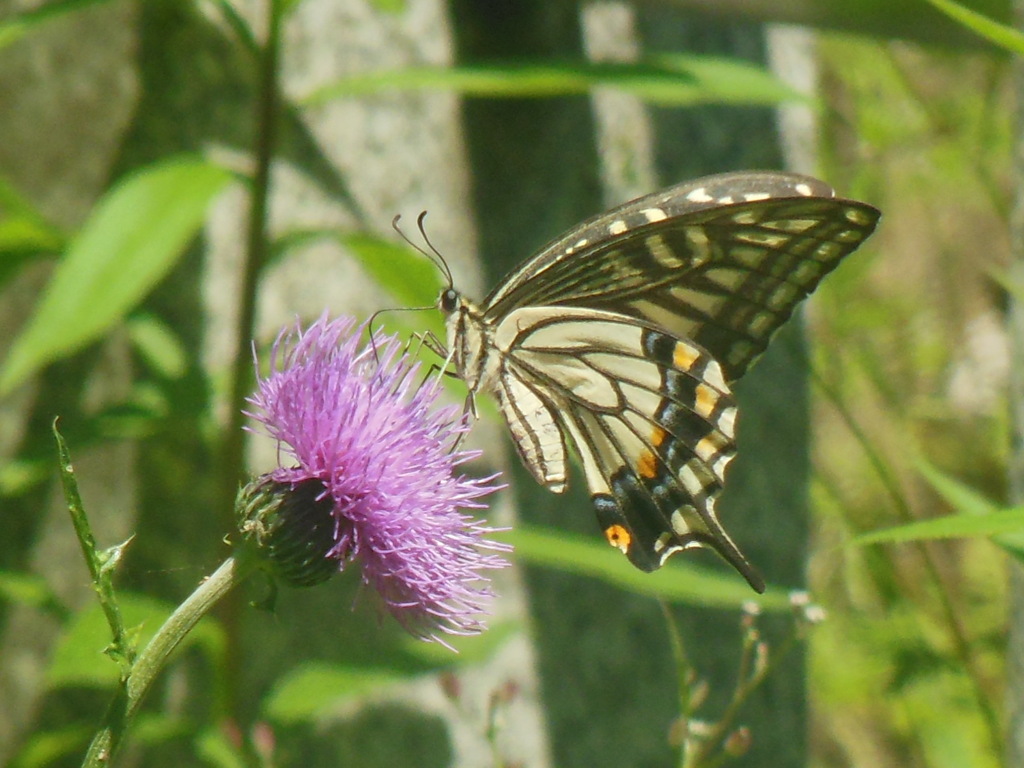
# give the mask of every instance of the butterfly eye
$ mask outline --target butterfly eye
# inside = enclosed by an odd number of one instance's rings
[[[455,311],[459,302],[459,295],[453,288],[447,288],[440,294],[439,305],[442,311],[449,314]]]

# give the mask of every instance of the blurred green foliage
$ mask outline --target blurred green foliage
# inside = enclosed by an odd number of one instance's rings
[[[813,766],[999,766],[998,719],[1001,711],[1006,600],[1004,552],[1020,557],[1019,510],[1004,510],[1007,438],[1005,292],[992,277],[1006,267],[1012,133],[1009,62],[990,52],[927,49],[912,43],[831,35],[822,38],[822,175],[849,196],[871,201],[886,213],[879,236],[823,285],[809,320],[816,376],[813,591],[830,618],[810,636]],[[125,142],[119,166],[82,226],[64,232],[0,171],[0,287],[52,262],[47,287],[23,326],[3,329],[15,341],[1,362],[0,387],[7,395],[34,376],[41,399],[0,475],[7,541],[0,550],[0,620],[11,623],[20,609],[58,627],[40,704],[8,755],[12,766],[75,765],[116,676],[98,608],[66,607],[28,567],[25,553],[40,536],[38,499],[55,476],[45,425],[55,410],[71,416],[67,435],[73,449],[137,440],[144,510],[137,523],[155,536],[139,543],[120,602],[129,626],[141,626],[140,640],[210,563],[222,534],[210,515],[212,459],[219,440],[213,406],[225,370],[201,360],[202,321],[190,304],[197,240],[209,207],[234,178],[251,187],[253,179],[197,152],[198,139],[216,138],[243,152],[253,127],[235,132],[200,99],[179,115],[152,89]],[[462,658],[439,657],[361,609],[355,618],[346,611],[360,589],[351,577],[310,596],[291,594],[276,617],[249,612],[240,624],[211,618],[196,634],[136,732],[126,762],[237,765],[254,760],[224,720],[230,664],[246,665],[241,711],[258,752],[258,723],[269,722],[277,740],[275,764],[395,765],[418,753],[420,766],[449,764],[452,749],[446,725],[388,696],[394,685],[461,674],[474,662],[494,654],[519,627],[505,624],[463,646]],[[303,109],[399,89],[439,90],[497,97],[584,94],[594,87],[615,88],[654,103],[774,103],[793,94],[764,71],[738,61],[683,56],[632,66],[522,60],[492,66],[392,69],[318,87],[307,99],[281,107],[290,127],[281,152],[314,182],[344,200],[345,174],[324,167],[299,119]],[[612,583],[619,590],[736,608],[747,596],[734,583],[683,562],[647,580],[597,547],[562,534],[523,528],[514,534],[526,561]],[[315,242],[335,243],[402,306],[430,304],[441,282],[426,260],[392,238],[361,228],[313,227],[276,235],[267,268]],[[233,5],[219,1],[224,27],[208,26],[188,3],[140,21],[204,43],[202,62],[250,61],[257,39]],[[132,384],[119,401],[92,408],[86,382],[97,366],[97,340],[124,334],[135,365]],[[26,44],[50,22],[98,2],[58,2],[0,21],[0,48]],[[231,119],[247,122],[252,72],[224,66],[235,77]],[[1016,34],[960,13],[998,44]],[[250,641],[249,658],[229,660],[235,631]],[[439,321],[418,318],[390,328],[440,331]],[[170,33],[147,51],[181,52]],[[380,11],[399,15],[413,3],[379,2]],[[768,594],[766,609],[783,607],[781,594]],[[663,723],[651,723],[651,739],[663,739]],[[17,658],[0,659],[16,675]]]

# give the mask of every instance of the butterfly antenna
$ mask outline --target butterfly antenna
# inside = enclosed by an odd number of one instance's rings
[[[379,316],[387,312],[408,312],[434,310],[438,308],[433,305],[424,305],[426,306],[408,307],[388,307],[380,309],[372,313],[369,318],[367,324],[367,331],[369,335],[370,344],[377,364],[380,365],[380,358],[377,350],[376,339],[376,332],[374,326]],[[408,343],[405,351],[408,352]]]
[[[425,230],[424,221],[428,211],[422,211],[417,218],[417,227],[424,241],[435,258],[435,262],[440,265],[447,280],[449,289],[454,286],[453,277],[450,269],[445,259],[432,243]]]
[[[377,366],[379,367],[380,363],[380,359],[377,348],[376,341],[376,334],[374,326],[378,316],[389,310],[386,308],[375,311],[371,314],[367,322],[367,328],[370,343]]]
[[[442,273],[448,283],[449,288],[453,286],[452,274],[445,260],[430,242],[425,233],[423,226],[423,220],[427,212],[423,210],[417,218],[417,227],[431,251],[424,249],[412,241],[399,226],[400,214],[393,217],[392,227],[396,232],[408,245],[431,261]]]

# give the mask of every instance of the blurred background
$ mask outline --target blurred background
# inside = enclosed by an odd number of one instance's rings
[[[988,766],[1024,764],[1014,741],[1016,718],[1011,571],[1024,546],[1009,525],[997,538],[907,533],[905,543],[865,544],[862,534],[949,515],[982,519],[1014,503],[1011,336],[1015,287],[1011,233],[1021,228],[1014,162],[1020,134],[1009,0],[883,3],[876,0],[658,0],[590,3],[495,0],[9,0],[0,7],[0,763],[21,767],[77,765],[116,684],[117,666],[101,653],[109,642],[60,488],[51,425],[59,415],[99,546],[130,540],[116,580],[126,621],[144,637],[230,552],[231,502],[241,477],[274,467],[274,446],[242,433],[241,399],[252,390],[251,340],[262,350],[293,319],[432,304],[443,279],[390,228],[427,210],[426,231],[467,295],[480,299],[507,270],[575,223],[614,204],[690,177],[743,168],[784,168],[812,174],[884,211],[879,231],[832,275],[740,386],[739,454],[719,509],[724,524],[771,585],[756,623],[771,663],[767,678],[734,715],[726,757],[736,766]],[[578,476],[568,497],[551,496],[521,471],[491,410],[472,437],[486,452],[471,472],[506,471],[510,484],[487,518],[513,528],[514,568],[501,575],[491,630],[450,650],[409,639],[360,588],[355,569],[314,590],[281,589],[273,612],[251,608],[270,588],[256,579],[201,624],[154,689],[119,758],[121,766],[680,766],[682,647],[707,696],[694,717],[712,723],[729,711],[747,640],[741,605],[757,595],[707,553],[680,555],[656,577],[640,575],[603,542]],[[805,634],[785,606],[789,590],[807,589],[828,618]],[[388,314],[393,333],[441,332],[439,312]]]

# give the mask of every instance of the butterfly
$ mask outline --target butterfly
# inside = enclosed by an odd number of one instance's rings
[[[721,526],[714,508],[735,451],[736,403],[730,388],[764,351],[771,337],[826,274],[871,235],[881,213],[869,204],[836,197],[833,188],[808,176],[774,172],[738,172],[705,177],[633,200],[581,223],[541,249],[500,282],[481,304],[472,303],[449,284],[437,303],[446,316],[447,349],[439,348],[473,396],[481,391],[494,394],[521,459],[538,482],[557,494],[567,487],[567,440],[575,447],[604,537],[642,571],[654,571],[678,550],[709,546],[731,564],[757,592],[764,592],[764,581]]]

